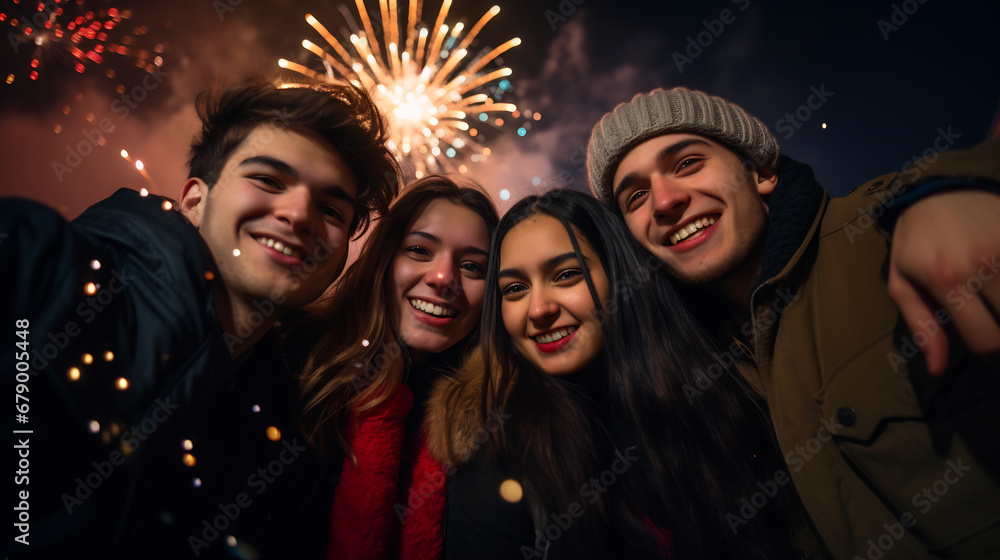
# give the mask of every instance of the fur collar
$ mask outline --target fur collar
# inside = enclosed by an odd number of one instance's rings
[[[456,375],[439,377],[435,382],[427,403],[425,422],[428,436],[427,443],[428,449],[432,456],[447,467],[457,467],[469,461],[477,450],[485,443],[485,423],[482,412],[482,394],[485,369],[481,353],[477,351],[470,356]]]

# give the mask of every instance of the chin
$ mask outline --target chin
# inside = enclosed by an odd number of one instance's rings
[[[408,340],[402,339],[405,345],[414,351],[431,355],[440,353],[446,351],[457,343],[457,341],[443,340],[429,340],[422,338]]]

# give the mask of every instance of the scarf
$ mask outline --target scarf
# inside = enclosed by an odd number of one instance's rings
[[[445,507],[445,477],[442,465],[428,453],[426,428],[421,428],[414,443],[415,449],[410,464],[401,465],[405,437],[404,420],[413,405],[413,394],[406,385],[400,385],[388,400],[370,410],[352,416],[347,432],[347,441],[357,460],[345,458],[340,480],[333,499],[330,540],[327,550],[327,559],[371,560],[397,557],[406,560],[427,560],[441,558],[443,549],[442,521]],[[399,499],[401,486],[407,489],[405,502]]]

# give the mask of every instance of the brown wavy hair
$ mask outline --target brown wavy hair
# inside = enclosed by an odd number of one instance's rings
[[[432,175],[406,186],[404,193],[376,223],[357,260],[344,275],[332,297],[317,307],[296,330],[315,341],[309,354],[301,377],[302,421],[309,443],[324,453],[334,438],[344,451],[351,455],[346,439],[347,418],[350,413],[370,409],[385,401],[401,383],[408,365],[408,357],[392,319],[391,297],[392,262],[410,226],[431,201],[443,199],[473,211],[482,218],[491,236],[499,220],[493,201],[477,186],[460,186],[447,177]],[[465,341],[478,339],[478,324]]]

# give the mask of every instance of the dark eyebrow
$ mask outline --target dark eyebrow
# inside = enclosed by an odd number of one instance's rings
[[[257,164],[264,165],[272,168],[291,177],[297,181],[299,177],[299,173],[291,166],[285,162],[269,156],[253,156],[242,161],[239,165],[240,167]]]
[[[242,161],[239,165],[240,167],[250,165],[262,165],[270,167],[278,172],[286,175],[294,181],[300,180],[300,175],[296,169],[284,161],[268,156],[253,156]],[[343,199],[355,207],[357,199],[339,185],[324,187],[321,192],[326,196]]]
[[[543,267],[547,270],[555,267],[568,260],[577,258],[576,252],[571,251],[556,256],[549,259],[543,263]],[[501,270],[498,275],[498,279],[504,279],[502,278],[524,276],[523,270],[514,268]],[[584,256],[583,258],[585,263],[589,260]]]
[[[422,231],[418,230],[416,231],[412,231],[406,234],[406,237],[413,235],[424,238],[434,243],[439,244],[441,243],[441,240],[437,237],[429,233]]]
[[[426,239],[436,244],[442,244],[441,240],[437,237],[429,233],[418,230],[407,233],[406,236],[415,235]],[[488,257],[488,252],[477,247],[471,246],[463,249],[464,251],[477,253],[482,255]]]
[[[656,154],[655,159],[657,166],[660,167],[665,160],[691,145],[696,144],[703,144],[706,146],[710,146],[706,141],[695,138],[683,139],[663,149]],[[639,176],[638,171],[625,175],[614,190],[613,196],[616,201],[620,193],[630,186]]]

